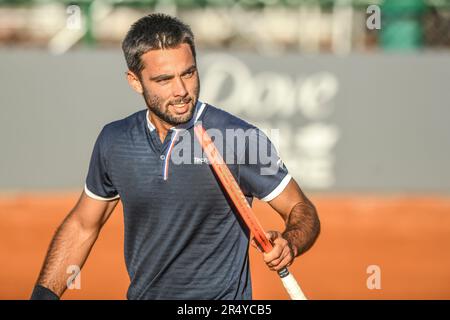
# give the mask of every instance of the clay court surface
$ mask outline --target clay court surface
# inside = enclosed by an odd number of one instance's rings
[[[314,194],[309,196],[316,205],[322,222],[322,234],[312,250],[296,260],[291,269],[301,284],[306,295],[311,299],[450,299],[450,197],[433,197],[349,195],[324,195]],[[48,245],[54,231],[78,198],[78,193],[43,193],[37,194],[0,195],[0,299],[28,299],[43,260]],[[122,207],[118,206],[103,230],[82,271],[80,290],[68,290],[63,299],[125,299],[128,282],[123,255],[123,238]],[[268,270],[258,252],[252,248],[250,257],[255,299],[288,299],[275,273]],[[265,228],[281,230],[282,221],[266,204],[256,202],[254,207]],[[381,289],[369,290],[366,283],[369,276],[366,270],[369,265],[378,265],[381,270]]]

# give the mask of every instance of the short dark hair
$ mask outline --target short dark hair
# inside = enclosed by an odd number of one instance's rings
[[[187,43],[190,47],[195,60],[196,56],[194,40],[194,36],[189,26],[176,18],[165,14],[157,13],[153,13],[141,18],[133,24],[122,42],[122,48],[128,68],[140,78],[140,73],[144,66],[141,60],[142,55],[151,50],[175,48],[183,43]]]

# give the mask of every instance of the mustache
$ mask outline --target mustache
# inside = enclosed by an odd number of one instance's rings
[[[175,100],[169,102],[169,104],[186,104],[192,101],[192,98],[191,97],[187,97],[187,98]]]

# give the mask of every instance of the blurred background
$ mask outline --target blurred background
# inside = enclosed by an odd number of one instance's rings
[[[322,223],[322,234],[312,250],[296,260],[291,268],[310,299],[450,299],[450,105],[450,0],[143,0],[139,1],[97,0],[72,1],[28,0],[0,0],[0,299],[27,299],[31,293],[54,231],[75,203],[83,187],[94,142],[103,125],[145,108],[145,102],[129,88],[125,78],[126,65],[119,45],[132,22],[151,12],[164,12],[177,16],[190,25],[196,36],[201,84],[200,99],[231,112],[264,129],[276,144],[287,167],[316,206]],[[80,288],[67,291],[63,299],[125,299],[128,282],[123,255],[123,216],[120,204],[103,230],[81,273]],[[254,299],[287,299],[286,295],[276,275],[266,268],[259,253],[251,248]],[[255,208],[266,229],[282,229],[282,221],[266,204],[256,201]]]

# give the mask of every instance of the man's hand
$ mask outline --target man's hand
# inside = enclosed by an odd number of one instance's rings
[[[291,265],[296,255],[295,247],[291,246],[287,240],[283,238],[281,233],[276,231],[266,231],[266,237],[271,241],[273,245],[273,249],[269,252],[263,254],[265,262],[269,268],[273,271],[278,271],[282,269]],[[251,243],[258,251],[262,252],[253,237]]]

